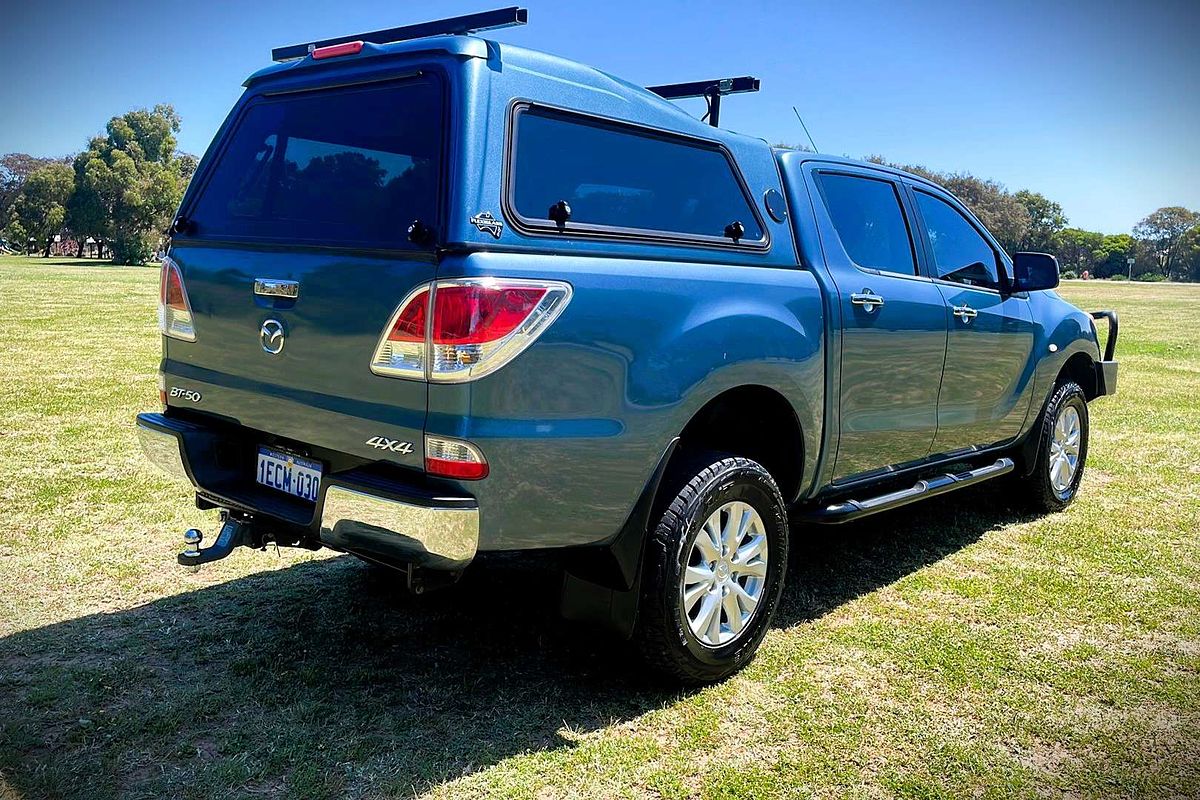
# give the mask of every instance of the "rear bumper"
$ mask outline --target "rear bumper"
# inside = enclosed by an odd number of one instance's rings
[[[373,560],[450,570],[461,569],[475,557],[479,541],[479,507],[474,497],[446,492],[415,478],[410,482],[397,477],[395,469],[384,475],[370,466],[331,471],[324,476],[316,504],[295,499],[253,483],[243,454],[252,443],[232,432],[161,414],[140,414],[135,425],[146,458],[172,476],[188,481],[197,491],[198,498],[210,504],[250,512],[278,526],[291,528],[334,549],[358,554]]]

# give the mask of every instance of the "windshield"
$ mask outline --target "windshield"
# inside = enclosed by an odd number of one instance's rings
[[[442,141],[442,91],[435,77],[424,74],[398,83],[295,93],[252,100],[242,114],[189,215],[198,235],[206,237],[282,240],[307,243],[387,248],[412,246],[406,240],[407,225],[416,220],[435,225]]]

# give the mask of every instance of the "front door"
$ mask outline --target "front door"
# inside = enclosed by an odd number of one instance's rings
[[[931,450],[937,424],[937,403],[946,349],[947,320],[942,296],[934,282],[917,274],[913,232],[901,201],[901,188],[888,173],[840,166],[810,172],[817,191],[817,214],[826,262],[837,287],[841,321],[840,434],[833,477],[835,481],[926,458]]]
[[[950,453],[973,447],[984,447],[1010,440],[1020,432],[1032,399],[1032,349],[1035,335],[1027,297],[1003,294],[1000,270],[1004,268],[999,252],[974,223],[951,199],[912,185],[912,193],[921,221],[928,259],[945,304],[949,327],[947,356],[938,409],[937,432],[933,447],[933,454]]]

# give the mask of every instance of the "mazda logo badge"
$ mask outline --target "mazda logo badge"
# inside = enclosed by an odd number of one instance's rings
[[[260,341],[264,351],[274,355],[278,354],[283,350],[285,343],[285,333],[283,324],[275,319],[268,319],[262,325],[260,332]]]

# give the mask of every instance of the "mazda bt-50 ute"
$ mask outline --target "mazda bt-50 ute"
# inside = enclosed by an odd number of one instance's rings
[[[642,88],[584,65],[470,35],[472,31],[524,21],[523,9],[507,10],[278,49],[275,64],[254,74],[205,156],[181,204],[161,271],[161,412],[140,414],[136,427],[148,458],[194,487],[198,507],[221,510],[219,533],[208,548],[194,529],[178,561],[193,566],[225,556],[238,545],[326,547],[400,570],[414,591],[453,582],[480,552],[555,550],[565,565],[561,609],[570,618],[600,621],[636,640],[650,665],[687,683],[720,680],[752,658],[779,602],[793,529],[847,521],[1003,476],[1013,493],[1046,512],[1064,508],[1078,491],[1088,451],[1089,402],[1116,389],[1116,315],[1083,313],[1057,296],[1057,262],[1047,254],[1007,254],[967,207],[938,185],[884,166],[783,149],[694,119],[668,100],[702,96],[716,124],[723,97],[759,86],[751,77]],[[1109,320],[1104,352],[1093,319]]]

